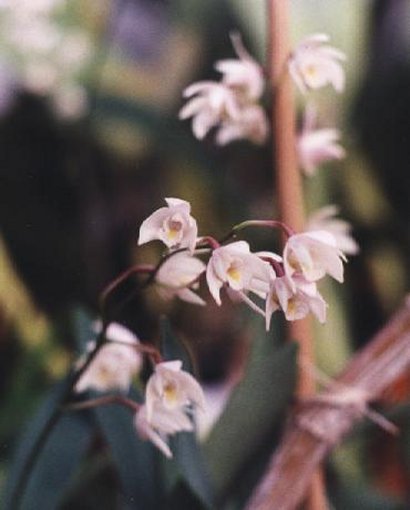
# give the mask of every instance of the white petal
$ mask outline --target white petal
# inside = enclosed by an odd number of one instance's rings
[[[158,232],[161,227],[163,222],[169,213],[169,208],[164,207],[159,209],[153,213],[141,224],[140,229],[138,241],[138,245],[141,245],[158,238]]]
[[[198,295],[190,289],[188,288],[184,288],[186,289],[181,289],[176,292],[176,294],[179,298],[180,299],[189,303],[197,305],[204,306],[206,305],[206,301],[205,301]]]

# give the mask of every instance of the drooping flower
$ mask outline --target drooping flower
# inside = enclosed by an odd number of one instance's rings
[[[191,252],[194,250],[198,232],[196,220],[190,215],[191,207],[189,202],[175,198],[166,198],[167,207],[163,207],[159,209],[152,214],[141,224],[138,242],[139,246],[154,239],[159,239],[169,248],[188,248]]]
[[[297,144],[297,148],[300,164],[302,169],[306,175],[310,176],[314,175],[317,167],[326,162],[330,161],[343,159],[345,155],[345,149],[338,143],[340,136],[339,130],[330,128],[326,128],[302,133],[298,138]]]
[[[345,61],[346,57],[344,53],[337,49],[331,46],[326,44],[329,40],[329,36],[325,34],[313,34],[302,40],[292,53],[289,59],[288,64],[289,71],[293,79],[300,90],[304,94],[310,89],[317,89],[330,84],[334,87],[337,92],[343,92],[345,83],[345,74],[341,62]]]
[[[222,81],[233,90],[245,101],[249,101],[253,102],[259,100],[262,96],[265,85],[263,70],[259,64],[248,52],[243,45],[241,37],[238,32],[231,35],[232,44],[239,59],[225,59],[216,62],[215,67],[223,76]]]
[[[200,260],[185,252],[181,252],[171,256],[162,264],[156,276],[156,281],[160,286],[161,294],[166,298],[178,297],[182,300],[195,304],[204,305],[205,301],[192,290],[198,287],[197,279],[206,270],[206,265]]]
[[[240,110],[238,117],[234,119],[228,119],[222,122],[216,136],[216,141],[218,145],[225,145],[235,140],[246,139],[257,145],[262,145],[266,140],[269,130],[268,122],[266,114],[263,108],[257,104],[253,104]]]
[[[249,54],[243,45],[239,34],[234,34],[231,39],[239,59],[226,59],[216,62],[215,67],[222,75],[222,82],[203,81],[192,84],[185,89],[183,95],[190,99],[180,111],[179,118],[184,119],[192,117],[192,127],[194,135],[199,139],[203,139],[212,128],[216,128],[216,142],[220,145],[224,145],[234,140],[247,139],[256,144],[261,144],[266,140],[268,125],[266,114],[258,102],[262,96],[265,84],[262,67]]]
[[[316,111],[311,107],[307,107],[302,130],[297,139],[297,150],[300,167],[306,175],[311,176],[315,174],[318,166],[329,161],[336,160],[342,160],[345,156],[345,149],[339,144],[340,134],[339,130],[331,128],[315,129],[316,119]]]
[[[346,255],[353,255],[359,253],[359,246],[351,234],[352,226],[349,222],[335,217],[339,212],[339,208],[335,205],[329,205],[319,209],[310,216],[307,221],[306,230],[310,231],[321,230],[329,232],[334,236],[338,248]]]
[[[256,255],[250,252],[250,248],[248,243],[244,241],[238,241],[218,248],[214,250],[208,263],[206,275],[208,285],[211,293],[218,305],[221,305],[220,290],[225,285],[242,294],[247,291],[255,292],[259,295],[261,292],[266,294],[273,271],[269,264]]]
[[[271,317],[272,313],[279,309],[283,311],[287,320],[292,321],[302,319],[312,312],[322,324],[326,319],[326,311],[327,305],[318,290],[315,282],[308,282],[302,277],[298,276],[290,278],[286,275],[271,281],[270,291],[267,297],[266,304],[266,329],[269,329]]]
[[[158,363],[155,367],[155,371],[148,381],[146,388],[146,412],[147,420],[151,423],[152,418],[160,409],[164,409],[167,413],[180,410],[187,410],[192,405],[197,406],[202,409],[206,407],[203,392],[200,385],[192,375],[182,369],[182,362],[177,360]]]
[[[338,281],[343,282],[343,264],[342,262],[345,258],[342,252],[337,246],[336,240],[331,233],[324,231],[310,231],[290,236],[284,248],[283,257],[285,273],[290,277],[299,276],[303,276],[307,281],[312,282],[316,281],[328,274]]]
[[[179,112],[179,118],[182,120],[192,117],[192,127],[194,135],[199,139],[203,139],[212,128],[217,126],[223,121],[228,119],[231,120],[238,118],[239,114],[239,106],[234,91],[224,84],[210,81],[202,81],[190,85],[183,91],[183,96],[190,99]]]
[[[132,379],[140,370],[143,362],[141,354],[134,347],[139,344],[138,338],[128,329],[117,323],[111,323],[108,327],[106,333],[106,338],[111,341],[102,346],[91,363],[79,379],[75,387],[75,392],[82,392],[91,389],[103,392],[113,390],[128,391]],[[93,347],[93,341],[89,347]]]
[[[163,406],[154,405],[151,411],[150,419],[148,421],[146,405],[142,405],[135,416],[134,421],[137,431],[142,439],[151,441],[168,459],[174,457],[168,445],[168,436],[184,431],[189,432],[193,430],[193,424],[191,420],[185,413],[183,409],[179,408],[168,411]]]

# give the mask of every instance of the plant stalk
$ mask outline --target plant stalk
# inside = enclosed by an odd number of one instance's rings
[[[274,152],[274,165],[278,214],[280,220],[296,232],[303,232],[305,220],[301,176],[298,165],[296,150],[296,131],[295,108],[292,83],[287,68],[287,64],[291,49],[290,44],[289,19],[289,0],[269,0],[269,32],[270,36],[269,51],[269,59],[272,93],[272,128]],[[288,338],[296,340],[299,344],[299,356],[314,365],[313,339],[310,319],[288,322]],[[308,510],[325,510],[327,506],[322,475],[318,472],[313,479],[308,497],[307,506]],[[299,370],[298,398],[307,398],[315,394],[315,382],[312,374],[307,371]]]

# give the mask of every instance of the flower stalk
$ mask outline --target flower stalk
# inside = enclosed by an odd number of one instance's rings
[[[299,170],[296,149],[296,128],[294,98],[290,76],[285,71],[290,53],[289,16],[289,3],[285,0],[269,0],[269,31],[270,37],[269,58],[273,104],[272,113],[272,128],[274,148],[274,161],[278,215],[282,222],[298,232],[303,231],[305,221],[301,177]],[[300,348],[299,354],[301,358],[313,363],[313,340],[310,319],[305,319],[288,323],[288,337],[297,340]],[[308,498],[308,509],[313,510],[321,510],[327,508],[322,476],[318,473],[313,480]],[[302,399],[313,395],[315,391],[315,382],[311,374],[306,371],[299,371],[299,379],[298,394]]]

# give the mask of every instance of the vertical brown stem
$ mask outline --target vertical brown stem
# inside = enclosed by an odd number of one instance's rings
[[[296,231],[303,231],[305,221],[301,178],[295,149],[296,145],[295,109],[292,83],[286,68],[290,50],[289,15],[289,7],[288,0],[269,0],[270,8],[270,25],[269,29],[270,39],[270,63],[273,105],[272,112],[272,129],[274,140],[274,161],[276,180],[276,188],[279,219]],[[311,323],[309,319],[289,322],[288,338],[297,340],[300,347],[300,357],[305,361],[312,363],[314,359]],[[309,495],[307,507],[311,510],[322,510],[327,508],[322,476],[319,472],[314,478]],[[315,390],[315,382],[311,373],[305,370],[300,370],[298,392],[299,397],[305,398],[313,395]]]

